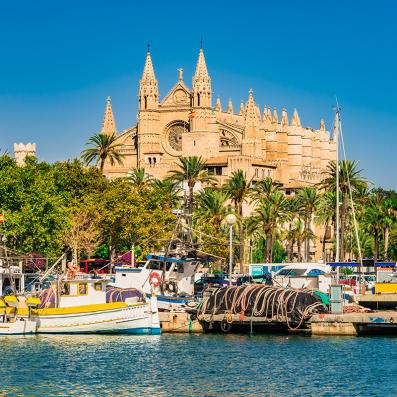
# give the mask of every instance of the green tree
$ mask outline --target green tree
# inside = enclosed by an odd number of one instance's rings
[[[368,184],[367,180],[362,175],[362,170],[358,170],[358,162],[350,160],[343,160],[339,162],[339,188],[341,193],[340,222],[340,230],[338,231],[340,238],[340,257],[343,261],[345,257],[345,240],[344,236],[346,225],[346,218],[348,213],[349,201],[349,184],[353,192],[355,189],[361,189],[367,186]],[[336,192],[336,162],[334,161],[328,164],[324,179],[320,182],[319,187],[327,191]]]
[[[179,158],[179,163],[177,163],[177,169],[169,171],[168,179],[182,184],[186,182],[188,187],[189,195],[188,207],[189,211],[189,226],[192,227],[192,218],[194,203],[194,188],[197,183],[210,184],[216,184],[216,178],[208,173],[205,161],[200,157],[192,156],[190,157],[183,157]]]
[[[336,201],[336,196],[335,192],[328,191],[330,192],[324,192],[320,197],[316,212],[316,223],[324,226],[324,231],[322,239],[322,257],[325,262],[326,259],[326,245],[328,230],[331,225],[335,226],[334,227],[334,235],[336,235],[336,225],[335,221]]]
[[[320,200],[319,196],[316,189],[312,187],[304,187],[297,192],[296,199],[298,208],[304,220],[306,236],[305,241],[305,260],[306,262],[310,261],[310,240],[309,236],[311,231],[311,224],[313,216],[316,210]]]
[[[211,223],[215,227],[220,227],[222,222],[230,210],[226,204],[228,199],[228,195],[222,191],[210,188],[207,188],[202,191],[196,196],[196,200],[197,208],[194,214],[194,218],[196,222],[200,224]]]
[[[280,231],[282,225],[290,219],[289,212],[289,206],[288,201],[282,192],[275,192],[270,195],[268,199],[261,200],[254,212],[248,221],[248,227],[251,232],[255,231],[257,229],[261,229],[266,240],[266,245],[265,262],[271,262],[272,258],[272,251],[276,236]]]
[[[240,249],[240,273],[244,273],[245,235],[245,227],[243,213],[243,204],[247,201],[250,196],[251,192],[251,182],[253,181],[247,179],[246,174],[243,170],[239,169],[239,170],[233,172],[231,176],[225,183],[222,187],[223,191],[229,196],[232,201],[234,205],[238,220],[239,231]]]
[[[117,138],[115,134],[110,135],[106,134],[98,133],[90,137],[87,143],[90,147],[82,151],[82,159],[87,165],[95,161],[97,166],[99,163],[99,168],[102,174],[106,160],[109,160],[110,164],[113,166],[116,162],[122,166],[124,155],[118,151],[121,145],[116,143]]]
[[[152,182],[153,178],[146,173],[144,167],[137,167],[132,169],[129,173],[128,180],[132,183],[133,187],[138,189],[142,189],[149,186]]]

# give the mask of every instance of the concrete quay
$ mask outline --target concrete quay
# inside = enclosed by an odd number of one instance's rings
[[[397,311],[375,311],[377,312],[365,313],[324,314],[319,314],[312,316],[308,323],[311,330],[311,335],[360,335],[377,334],[381,335],[388,334],[392,334],[397,335]]]

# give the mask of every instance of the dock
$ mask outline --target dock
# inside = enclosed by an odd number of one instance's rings
[[[166,312],[159,312],[159,316],[161,328],[162,333],[203,333],[203,328],[197,319],[192,320],[190,314],[186,312],[168,311]]]
[[[312,316],[308,323],[312,335],[349,335],[353,336],[375,334],[383,335],[386,334],[392,334],[397,335],[397,311],[375,311],[377,312],[355,313],[331,314],[317,314]]]

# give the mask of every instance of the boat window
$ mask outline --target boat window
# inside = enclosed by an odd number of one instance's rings
[[[61,296],[65,296],[70,295],[70,284],[68,283],[62,283],[61,288]]]
[[[307,276],[318,276],[324,274],[325,274],[325,272],[319,269],[314,269],[310,270],[307,274]]]
[[[163,270],[163,263],[165,262],[159,261],[152,261],[148,263],[147,269],[156,270]],[[171,267],[172,263],[173,262],[166,262],[166,271],[169,271]]]
[[[79,283],[78,288],[78,294],[81,295],[87,295],[87,283]]]
[[[303,276],[306,270],[307,269],[283,269],[276,275],[283,276],[287,276],[291,277],[298,276]]]
[[[182,263],[177,263],[174,269],[174,271],[180,273],[184,273],[184,264]]]
[[[94,283],[94,287],[95,291],[102,291],[102,283]]]

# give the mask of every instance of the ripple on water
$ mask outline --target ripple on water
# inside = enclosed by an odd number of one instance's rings
[[[397,388],[394,381],[397,354],[397,339],[387,338],[332,338],[289,336],[200,335],[127,336],[86,336],[56,335],[50,336],[14,337],[0,339],[0,349],[2,360],[0,367],[0,397],[39,396],[76,396],[159,397],[182,396],[200,397],[241,396],[387,396],[397,394]]]

